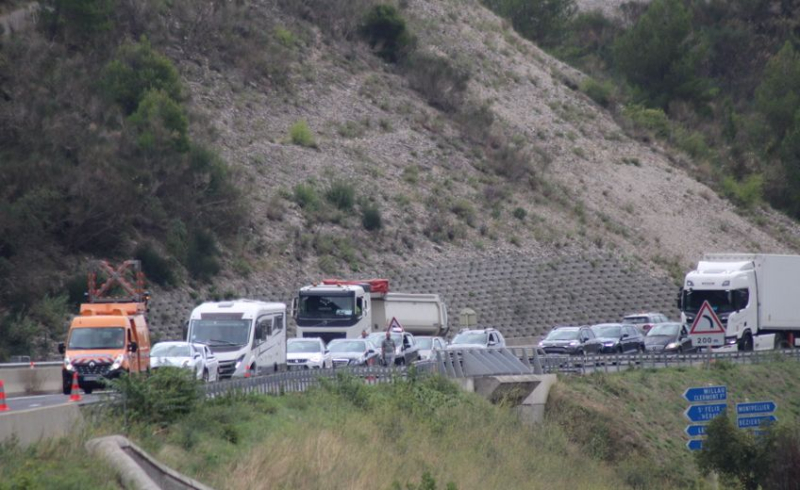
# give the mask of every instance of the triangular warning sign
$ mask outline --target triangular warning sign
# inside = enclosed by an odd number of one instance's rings
[[[389,325],[389,330],[394,331],[398,331],[403,332],[404,330],[403,326],[400,323],[396,318],[397,317],[393,317]]]
[[[721,322],[708,301],[704,301],[692,324],[689,334],[725,334],[725,329]]]

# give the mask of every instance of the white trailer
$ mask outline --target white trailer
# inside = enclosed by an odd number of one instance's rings
[[[800,256],[761,254],[706,254],[695,269],[687,274],[678,301],[682,319],[685,324],[691,325],[703,301],[708,301],[725,328],[726,347],[730,349],[749,350],[762,350],[800,346]]]
[[[336,338],[357,338],[364,332],[368,333],[385,330],[392,318],[396,318],[407,332],[429,335],[443,335],[448,329],[446,308],[439,295],[429,294],[389,293],[388,288],[388,280],[380,279],[357,281],[337,280],[333,279],[301,288],[293,301],[292,313],[297,325],[297,337],[320,337],[327,342]]]
[[[187,342],[207,344],[218,358],[220,378],[243,377],[265,371],[273,371],[284,370],[286,366],[286,305],[282,303],[271,303],[245,299],[229,301],[204,303],[196,307],[192,312],[188,323]]]

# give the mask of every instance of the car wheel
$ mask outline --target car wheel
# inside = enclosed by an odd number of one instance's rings
[[[83,388],[83,391],[88,395],[92,394],[94,388]]]

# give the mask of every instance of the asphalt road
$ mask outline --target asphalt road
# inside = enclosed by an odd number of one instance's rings
[[[70,403],[76,403],[70,401],[69,395],[57,394],[47,394],[43,395],[24,396],[14,397],[8,397],[6,401],[11,411],[25,410],[42,407],[53,406]],[[82,401],[77,403],[92,403],[100,399],[101,394],[96,394],[88,395],[81,393]]]

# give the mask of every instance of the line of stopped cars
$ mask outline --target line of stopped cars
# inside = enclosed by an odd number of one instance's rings
[[[620,323],[605,323],[588,326],[556,326],[538,345],[547,354],[580,355],[655,353],[690,353],[695,352],[685,326],[678,322],[671,322],[661,313],[642,313],[625,316]]]

